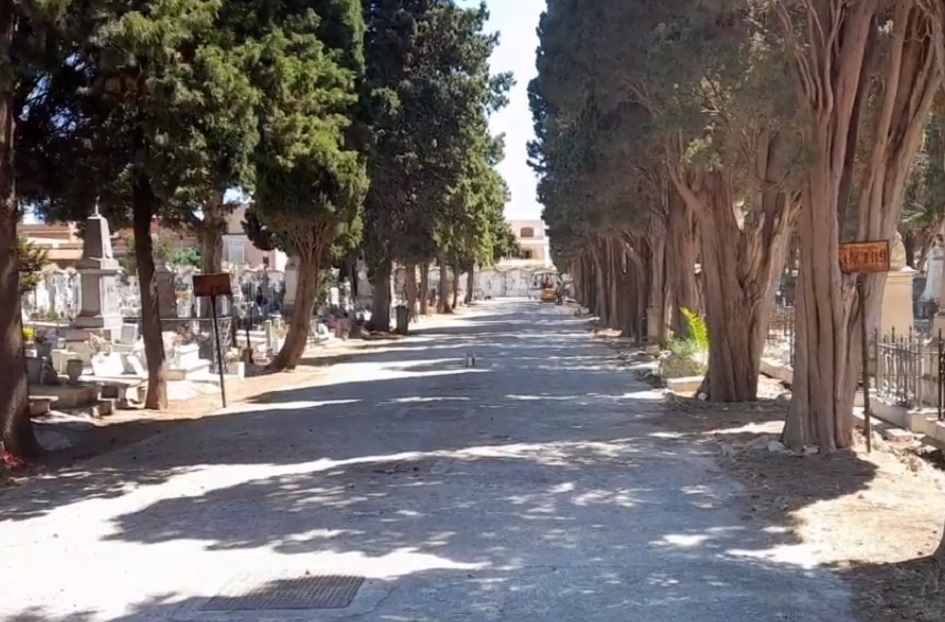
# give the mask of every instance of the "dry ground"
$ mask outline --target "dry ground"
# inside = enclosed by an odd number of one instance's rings
[[[778,438],[788,407],[784,389],[778,382],[762,377],[761,401],[745,404],[711,404],[692,398],[667,395],[667,432],[717,446],[722,464],[746,489],[748,500],[744,510],[779,525],[813,550],[819,562],[841,575],[854,588],[858,616],[865,622],[940,622],[945,619],[945,571],[930,559],[940,542],[945,514],[945,475],[941,453],[917,443],[907,447],[886,443],[873,432],[873,453],[866,453],[864,433],[857,429],[855,450],[828,455],[770,451],[767,445]],[[609,338],[618,350],[627,349],[627,341]]]
[[[222,404],[219,390],[213,390],[182,401],[172,401],[165,412],[143,409],[117,411],[109,416],[94,420],[95,427],[80,445],[48,454],[31,464],[10,471],[0,462],[0,486],[22,484],[38,472],[47,472],[145,439],[164,432],[172,427],[217,414]],[[239,382],[229,382],[226,387],[228,405],[234,405],[262,394],[295,389],[299,387],[316,383],[333,365],[352,359],[360,352],[383,346],[393,340],[399,339],[400,335],[392,334],[368,334],[361,340],[350,340],[332,347],[314,350],[307,355],[295,370],[276,373],[266,372],[262,366],[247,366],[247,377]],[[461,308],[448,315],[435,315],[422,318],[415,328],[428,327],[446,322],[470,312],[471,308]]]

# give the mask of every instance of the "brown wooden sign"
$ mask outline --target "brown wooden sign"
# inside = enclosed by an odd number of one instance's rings
[[[839,261],[842,273],[873,273],[888,272],[890,268],[890,246],[889,241],[867,241],[863,242],[842,243],[839,247]]]
[[[199,297],[208,297],[227,296],[232,295],[231,284],[231,275],[228,273],[214,273],[212,274],[194,275],[193,280],[194,294]]]

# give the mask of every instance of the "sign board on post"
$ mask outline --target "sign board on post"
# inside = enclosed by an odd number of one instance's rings
[[[862,385],[864,396],[864,429],[868,453],[872,448],[872,441],[869,376],[868,370],[869,364],[868,342],[866,320],[866,312],[863,306],[865,299],[865,275],[869,273],[880,273],[889,272],[891,263],[889,240],[843,243],[839,244],[839,262],[842,273],[857,274],[857,293],[860,301],[862,356]]]
[[[232,295],[231,284],[231,277],[229,273],[214,273],[210,274],[193,275],[194,295],[200,297],[208,297],[227,296]]]
[[[839,247],[839,261],[842,272],[850,274],[879,273],[890,271],[890,245],[888,241],[867,241],[863,242],[841,243]]]
[[[218,296],[232,296],[231,281],[231,275],[227,273],[214,273],[202,275],[193,275],[194,294],[199,297],[210,297],[212,325],[217,354],[217,363],[220,379],[221,399],[223,407],[227,407],[224,378],[223,355],[221,350],[216,308],[216,300]]]

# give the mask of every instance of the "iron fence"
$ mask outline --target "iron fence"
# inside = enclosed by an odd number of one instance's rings
[[[937,362],[941,348],[939,339],[930,339],[918,331],[912,330],[905,334],[898,334],[894,331],[888,334],[881,335],[875,330],[870,341],[873,368],[871,372],[873,389],[876,395],[894,404],[909,408],[916,408],[933,405],[940,402],[938,395],[934,395],[931,389],[931,383],[936,383],[940,375]]]
[[[212,318],[193,318],[179,318],[161,319],[162,332],[176,332],[183,344],[197,343],[199,358],[210,361],[210,371],[218,374],[218,361],[213,333]],[[237,323],[232,316],[217,317],[221,353],[225,355],[230,348],[235,347],[236,341],[235,331],[237,327]]]
[[[886,401],[907,408],[938,408],[939,419],[945,419],[945,337],[940,330],[936,336],[931,336],[931,321],[916,320],[914,329],[904,334],[893,331],[885,335],[875,330],[868,341],[871,384],[873,394]],[[795,310],[793,306],[778,304],[772,307],[767,334],[767,345],[782,355],[786,354],[792,368],[795,364],[796,338]]]

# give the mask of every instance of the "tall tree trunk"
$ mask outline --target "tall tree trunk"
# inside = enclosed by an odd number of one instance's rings
[[[418,295],[417,268],[416,264],[411,263],[407,263],[404,268],[405,272],[405,288],[410,320],[414,320],[418,315]]]
[[[446,314],[452,312],[449,301],[449,282],[450,284],[448,265],[444,258],[441,256],[438,263],[440,268],[439,277],[437,308],[438,313]]]
[[[464,302],[467,306],[472,304],[474,298],[475,280],[475,265],[471,265],[466,273],[466,291],[464,299]]]
[[[420,315],[424,316],[428,315],[429,299],[429,262],[424,262],[420,267],[420,289],[419,293]]]
[[[392,266],[389,262],[383,266],[370,270],[370,279],[372,290],[372,301],[370,326],[372,330],[382,332],[389,332],[391,320],[391,284]]]
[[[203,221],[195,227],[200,246],[201,258],[201,271],[205,274],[218,273],[222,271],[223,237],[227,230],[227,211],[223,200],[224,196],[222,191],[214,191],[203,207]]]
[[[148,370],[148,384],[145,408],[163,410],[168,408],[167,383],[167,366],[162,334],[158,291],[151,233],[152,219],[157,212],[158,202],[149,177],[140,172],[135,179],[132,191],[134,243],[140,290],[143,339]]]
[[[666,262],[666,237],[665,223],[660,219],[653,219],[659,222],[655,224],[655,229],[650,246],[648,290],[648,308],[646,313],[647,329],[647,339],[648,345],[666,345],[667,319],[663,316],[667,312],[665,305],[667,285],[665,272]],[[648,343],[650,335],[656,340],[655,344]]]
[[[756,400],[761,359],[774,287],[780,272],[793,218],[794,205],[788,198],[775,193],[762,194],[760,205],[748,207],[758,212],[751,225],[743,230],[735,216],[735,200],[732,177],[726,171],[695,172],[690,183],[684,181],[678,171],[673,175],[680,193],[698,217],[704,299],[709,336],[709,366],[703,390],[712,401],[729,402]],[[782,152],[773,141],[770,150],[759,165],[762,174],[776,177],[775,164],[784,165]]]
[[[890,38],[881,46],[872,39],[877,7],[859,2],[837,16],[829,28],[843,32],[839,44],[818,39],[796,54],[796,63],[805,79],[801,81],[801,105],[812,120],[806,135],[815,159],[804,181],[804,198],[799,229],[800,271],[798,282],[797,341],[793,398],[782,437],[786,444],[797,446],[815,444],[828,451],[850,447],[853,437],[852,409],[861,350],[858,323],[876,317],[885,281],[885,273],[866,278],[865,300],[856,300],[853,277],[840,274],[837,258],[839,242],[845,236],[840,223],[847,224],[855,240],[891,239],[896,231],[909,169],[942,78],[935,64],[935,52],[926,34],[933,29],[915,3],[903,0],[895,4]],[[861,195],[855,204],[849,199],[861,113],[869,115],[862,127],[869,141],[869,156],[856,171]],[[813,77],[807,54],[829,59],[815,64]],[[876,52],[878,66],[873,68],[866,55]],[[876,67],[884,73],[879,81],[871,79]],[[884,87],[877,94],[871,89],[877,83]],[[823,104],[826,96],[832,105]]]
[[[605,327],[609,325],[610,319],[609,315],[610,309],[608,302],[608,286],[605,269],[606,261],[606,251],[603,241],[598,241],[593,248],[593,257],[596,286],[595,305],[591,310],[594,315],[599,316],[599,327]]]
[[[685,308],[700,314],[704,313],[701,307],[695,270],[696,256],[696,240],[692,212],[675,189],[671,187],[669,199],[667,219],[666,253],[667,259],[667,277],[672,294],[671,299],[671,324],[673,332],[681,337],[685,334],[686,326],[680,309]]]
[[[210,274],[222,272],[223,236],[227,229],[226,210],[223,203],[223,193],[214,191],[203,208],[203,220],[194,227],[200,247],[201,259],[201,273]],[[205,304],[200,305],[201,317],[212,317],[209,301]]]
[[[12,86],[8,77],[0,86],[0,299],[8,301],[0,307],[0,371],[0,424],[0,455],[5,454],[21,460],[31,458],[41,453],[42,449],[35,436],[31,421],[22,330],[22,320],[20,304],[17,241],[18,213],[15,194],[15,117]],[[13,62],[10,56],[10,48],[15,30],[15,3],[11,0],[0,0],[0,66],[10,71]]]
[[[452,306],[455,309],[458,305],[458,290],[461,276],[459,270],[458,266],[452,268],[451,286]]]
[[[298,256],[298,285],[297,294],[285,340],[281,349],[268,366],[269,370],[280,371],[295,368],[303,357],[308,341],[312,326],[313,313],[318,293],[321,252],[320,246],[316,245],[309,249],[304,249]]]

